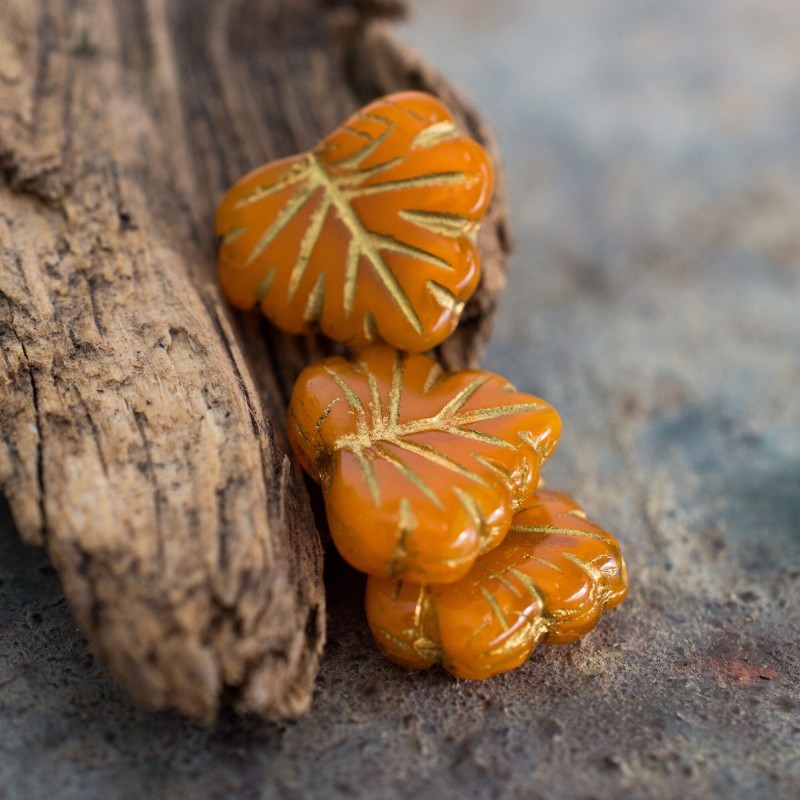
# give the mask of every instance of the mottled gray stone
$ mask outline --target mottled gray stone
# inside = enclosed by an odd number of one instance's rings
[[[458,682],[439,672],[411,674],[381,659],[372,649],[360,606],[363,579],[329,559],[329,641],[311,716],[278,726],[229,717],[211,730],[135,708],[94,663],[64,604],[56,577],[40,553],[22,548],[5,520],[0,537],[0,798],[306,798],[310,797],[517,798],[797,798],[800,794],[800,83],[800,5],[774,0],[674,0],[670,3],[438,0],[422,4],[404,35],[468,92],[496,127],[505,150],[518,248],[496,335],[485,364],[553,402],[565,419],[562,446],[545,474],[550,485],[572,493],[622,541],[632,580],[629,599],[579,646],[541,648],[524,668],[485,683]]]

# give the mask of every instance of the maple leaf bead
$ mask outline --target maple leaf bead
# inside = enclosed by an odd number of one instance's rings
[[[437,99],[421,92],[404,92],[379,99],[359,111],[310,152],[269,163],[246,175],[228,191],[217,210],[216,227],[220,236],[219,275],[224,294],[233,305],[246,310],[257,305],[275,325],[294,334],[318,329],[330,338],[358,346],[381,340],[401,349],[420,352],[439,344],[454,330],[465,301],[472,295],[479,281],[479,260],[474,241],[491,196],[494,172],[484,148],[457,130],[448,109]]]
[[[405,580],[370,577],[366,588],[366,608],[369,625],[381,651],[395,662],[412,669],[425,669],[437,663],[460,678],[483,679],[520,666],[540,642],[568,644],[594,628],[603,610],[619,605],[627,591],[627,571],[616,540],[597,524],[587,520],[579,506],[566,495],[542,489],[537,492],[530,505],[515,516],[509,534],[497,548],[481,556],[466,576],[452,584],[427,586]]]
[[[357,569],[372,575],[408,578],[420,582],[443,583],[457,580],[469,571],[479,554],[498,545],[506,534],[514,512],[536,489],[542,464],[556,448],[561,422],[554,409],[542,400],[514,389],[506,380],[490,372],[467,370],[448,375],[432,357],[419,354],[405,354],[384,345],[364,348],[354,362],[337,357],[324,359],[305,369],[296,382],[288,410],[289,439],[301,464],[322,487],[332,539],[343,557]]]

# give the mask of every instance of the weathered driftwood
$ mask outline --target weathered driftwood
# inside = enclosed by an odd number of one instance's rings
[[[141,0],[0,0],[0,248],[0,336],[3,358],[0,373],[0,482],[24,541],[46,546],[79,625],[112,675],[140,701],[210,721],[223,703],[267,716],[295,715],[307,709],[325,632],[321,548],[301,476],[288,458],[282,427],[285,402],[296,372],[326,345],[279,335],[254,315],[231,316],[214,285],[213,211],[222,192],[240,175],[261,162],[306,148],[369,98],[401,88],[424,88],[444,96],[474,135],[493,147],[483,122],[440,77],[400,47],[371,18],[393,8],[365,2]],[[503,274],[508,239],[502,190],[483,229],[484,280],[456,335],[442,348],[442,359],[452,366],[473,362],[482,348]]]

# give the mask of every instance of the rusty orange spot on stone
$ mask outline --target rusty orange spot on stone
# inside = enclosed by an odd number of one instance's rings
[[[744,684],[752,684],[762,680],[770,680],[778,677],[778,673],[774,670],[766,667],[754,665],[737,659],[720,659],[712,657],[707,657],[702,659],[692,659],[688,664],[699,664],[709,669],[713,674],[714,679],[721,684],[739,683]]]

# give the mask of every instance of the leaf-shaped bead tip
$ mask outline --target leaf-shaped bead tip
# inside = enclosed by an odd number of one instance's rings
[[[595,626],[603,609],[612,608],[621,602],[627,591],[627,571],[616,540],[602,528],[587,519],[578,505],[565,495],[540,488],[529,506],[515,515],[508,537],[495,549],[481,556],[468,574],[456,583],[429,587],[404,580],[370,577],[367,584],[366,607],[369,624],[380,649],[391,659],[409,668],[424,669],[438,662],[458,677],[481,680],[523,664],[540,640],[561,644],[573,641]]]
[[[491,195],[494,174],[487,155],[481,146],[458,131],[446,107],[434,97],[418,92],[405,92],[383,98],[362,109],[308,153],[267,164],[245,176],[227,192],[217,211],[216,228],[222,239],[218,269],[223,290],[231,304],[247,310],[257,304],[276,326],[295,334],[318,328],[328,337],[354,345],[382,341],[408,351],[424,351],[443,341],[455,328],[465,301],[473,294],[479,280],[479,262],[474,240]]]
[[[470,370],[447,375],[433,358],[418,354],[406,355],[383,345],[365,348],[354,363],[337,357],[325,359],[305,369],[296,383],[289,407],[289,436],[302,466],[322,485],[331,535],[342,556],[357,569],[370,574],[441,583],[457,580],[468,571],[480,553],[498,545],[507,532],[514,509],[526,502],[538,483],[540,466],[556,448],[561,420],[553,408],[538,398],[516,391],[506,380],[490,372]]]

